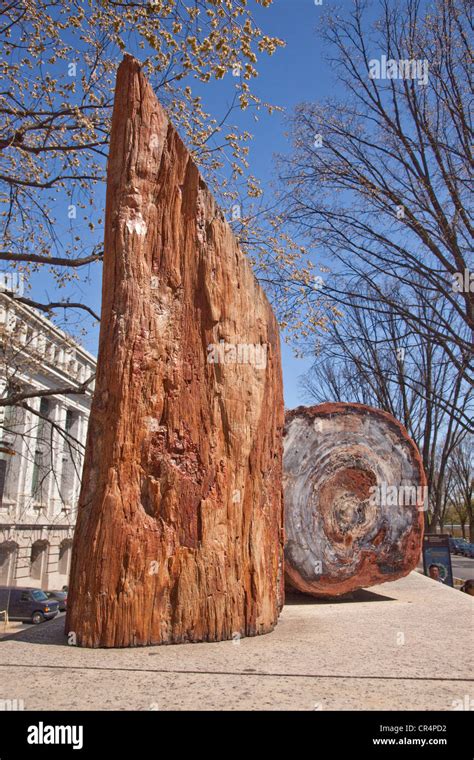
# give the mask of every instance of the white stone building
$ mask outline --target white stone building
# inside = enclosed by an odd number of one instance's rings
[[[29,585],[55,590],[68,583],[73,532],[93,385],[92,380],[85,394],[63,395],[56,394],[26,399],[27,408],[0,406],[0,585]],[[88,380],[95,372],[96,358],[36,310],[13,299],[0,289],[0,397],[9,395],[16,390],[46,391],[75,386]]]

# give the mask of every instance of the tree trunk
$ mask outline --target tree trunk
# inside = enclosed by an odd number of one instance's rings
[[[108,166],[102,313],[95,396],[92,405],[73,554],[66,631],[79,646],[104,647],[221,640],[271,631],[276,623],[283,599],[281,440],[284,419],[278,325],[270,307],[232,233],[135,60],[127,55],[118,70]]]
[[[419,560],[423,533],[423,508],[427,498],[425,476],[419,452],[401,424],[389,414],[360,404],[329,403],[308,408],[302,407],[287,413],[284,441],[284,483],[285,505],[285,571],[289,585],[315,596],[337,596],[353,590],[404,576],[416,567]]]

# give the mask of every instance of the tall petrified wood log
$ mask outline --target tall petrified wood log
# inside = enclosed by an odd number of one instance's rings
[[[219,640],[268,632],[275,626],[283,598],[283,552],[281,442],[284,420],[278,326],[270,307],[232,233],[135,60],[127,55],[118,70],[108,166],[102,313],[96,385],[90,421],[73,554],[66,630],[79,646],[104,647]]]
[[[328,403],[308,408],[300,407],[287,413],[284,440],[285,572],[288,584],[301,591],[320,597],[337,596],[356,589],[402,577],[416,567],[420,554],[423,531],[423,510],[427,497],[425,476],[419,452],[401,424],[388,413],[359,404]]]

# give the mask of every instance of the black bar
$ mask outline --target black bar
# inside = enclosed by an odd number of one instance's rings
[[[166,711],[120,712],[46,712],[14,710],[0,713],[0,760],[16,760],[26,757],[85,757],[157,759],[176,755],[177,759],[207,755],[211,759],[237,755],[252,760],[261,745],[264,760],[281,755],[284,748],[294,757],[303,751],[315,759],[349,757],[397,757],[472,759],[472,713],[468,710],[448,711],[358,712],[354,711],[274,712],[171,712]],[[69,739],[71,743],[46,744],[50,737],[59,741]],[[42,744],[28,743],[28,737],[32,740],[43,740]],[[65,726],[63,733],[55,728]]]

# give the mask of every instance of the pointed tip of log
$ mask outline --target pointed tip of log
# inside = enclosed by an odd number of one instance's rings
[[[140,61],[131,54],[126,51],[117,69],[116,82],[116,91],[121,87],[125,76],[140,74],[144,77],[142,73],[142,65]]]
[[[122,64],[126,62],[130,63],[131,64],[133,63],[139,65],[137,66],[141,66],[141,65],[136,57],[131,54],[132,53],[125,52],[122,60]]]

